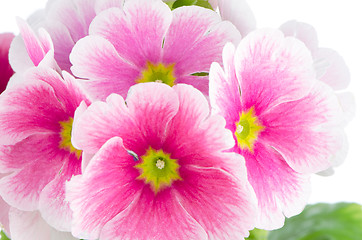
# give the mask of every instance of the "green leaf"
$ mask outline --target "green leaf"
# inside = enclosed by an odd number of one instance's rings
[[[177,0],[173,3],[172,8],[173,9],[175,9],[179,7],[185,6],[189,6],[194,5],[206,8],[213,10],[212,7],[208,1],[209,0]]]
[[[256,228],[251,231],[250,232],[250,236],[245,240],[267,240],[268,238],[267,239],[268,233],[268,231],[260,229],[259,229]]]
[[[287,219],[283,228],[269,232],[268,240],[353,240],[362,239],[362,206],[354,203],[348,203],[326,204],[321,203],[319,204],[307,206],[303,212],[297,216]]]
[[[0,233],[0,240],[10,240],[2,230]]]

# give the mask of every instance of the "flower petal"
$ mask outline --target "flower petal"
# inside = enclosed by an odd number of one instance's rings
[[[242,110],[241,99],[241,94],[239,90],[240,86],[235,72],[234,59],[235,47],[229,42],[224,48],[223,53],[223,57],[225,72],[223,70],[217,63],[212,63],[210,71],[210,92],[209,96],[213,114],[219,114],[225,118],[227,123],[226,128],[229,129],[235,129],[235,124],[239,119],[239,114]]]
[[[108,140],[92,159],[83,174],[74,177],[67,184],[67,198],[73,211],[72,234],[80,238],[93,239],[98,239],[103,225],[115,217],[120,212],[126,208],[133,201],[144,184],[140,181],[135,181],[139,174],[138,170],[134,168],[135,162],[132,157],[124,148],[122,139],[116,137]]]
[[[208,72],[212,62],[222,62],[221,55],[222,49],[226,42],[231,42],[238,43],[240,40],[240,34],[234,26],[230,22],[222,21],[218,14],[211,10],[195,6],[190,6],[178,8],[173,11],[173,21],[166,35],[163,50],[163,63],[175,64],[175,73],[177,76],[188,75],[200,72]]]
[[[245,37],[238,46],[235,55],[235,61],[237,76],[240,82],[243,105],[247,111],[253,106],[257,115],[264,111],[283,102],[293,100],[299,99],[307,94],[311,86],[315,81],[315,76],[313,66],[313,61],[310,53],[303,43],[294,38],[285,38],[281,32],[276,30],[257,30]]]
[[[90,27],[90,35],[95,35],[103,37],[113,44],[119,55],[127,61],[133,64],[139,68],[145,68],[147,61],[158,63],[161,59],[161,50],[163,42],[163,38],[170,24],[172,17],[171,11],[168,6],[161,1],[139,0],[126,1],[123,7],[123,10],[115,8],[109,9],[97,15]]]
[[[49,226],[42,218],[38,211],[29,212],[21,211],[15,208],[11,208],[9,215],[10,215],[10,223],[11,233],[12,239],[23,240],[78,240],[69,233],[57,231]]]
[[[184,180],[173,183],[177,192],[177,197],[184,208],[205,230],[208,235],[208,239],[227,239],[236,240],[249,235],[249,230],[254,229],[255,219],[255,213],[256,201],[251,188],[246,178],[246,172],[238,179],[230,175],[226,172],[216,168],[204,168],[196,166],[188,165],[180,168],[180,175]],[[239,167],[242,168],[241,161]]]
[[[9,148],[7,153],[5,156],[2,154],[3,159],[1,159],[3,165],[7,164],[7,167],[19,168],[18,170],[0,180],[0,191],[1,195],[9,204],[22,210],[29,211],[36,210],[38,206],[39,195],[43,188],[54,178],[56,174],[61,168],[62,162],[65,156],[65,151],[59,150],[59,153],[54,149],[54,145],[58,146],[60,137],[54,134],[48,135],[44,134],[40,134],[29,137]]]
[[[71,232],[72,211],[70,210],[69,203],[65,199],[65,187],[66,181],[69,181],[73,175],[81,174],[81,163],[82,159],[78,159],[75,154],[70,154],[68,158],[64,163],[57,175],[50,183],[45,186],[40,195],[39,204],[39,210],[46,222],[54,228],[60,231],[64,231]]]
[[[281,155],[270,147],[267,147],[263,144],[259,142],[255,144],[254,153],[247,151],[242,152],[242,154],[245,158],[249,181],[254,189],[258,200],[259,211],[259,215],[256,227],[269,230],[279,228],[283,226],[284,220],[283,212],[286,217],[289,217],[300,213],[306,204],[309,193],[309,179],[308,175],[299,174],[289,167]]]
[[[131,240],[135,239],[142,240],[147,240],[151,237],[159,240],[178,239],[182,240],[195,239],[205,240],[209,239],[207,235],[198,222],[190,216],[180,204],[173,193],[168,190],[159,193],[155,196],[151,189],[145,187],[141,195],[131,203],[129,207],[120,213],[114,218],[106,224],[102,230],[101,239],[116,239],[120,236],[125,240]]]
[[[292,168],[296,171],[306,173],[315,173],[326,169],[331,166],[331,159],[336,152],[342,147],[343,141],[342,128],[341,124],[343,121],[343,113],[337,98],[332,89],[323,83],[316,82],[315,86],[307,96],[299,100],[280,104],[265,114],[260,116],[265,126],[265,131],[261,134],[264,140],[281,154]]]
[[[105,100],[107,96],[113,93],[117,93],[125,97],[130,86],[136,83],[135,81],[140,73],[139,69],[125,60],[121,58],[112,44],[103,38],[96,36],[88,36],[78,41],[74,47],[70,56],[70,60],[73,65],[71,68],[72,72],[77,76],[86,79],[80,82],[81,84],[87,91],[92,98],[98,100]]]

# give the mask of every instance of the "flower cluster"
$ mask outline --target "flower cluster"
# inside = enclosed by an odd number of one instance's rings
[[[319,48],[313,27],[303,23],[289,22],[276,29],[256,29],[254,16],[246,3],[240,0],[196,1],[183,7],[185,1],[137,0],[51,0],[45,9],[35,13],[28,21],[17,19],[21,34],[12,41],[9,56],[11,66],[15,73],[0,96],[0,184],[1,221],[5,230],[14,240],[97,239],[101,240],[114,239],[244,239],[252,228],[273,229],[281,227],[285,218],[299,214],[306,204],[309,192],[309,177],[315,173],[328,173],[344,160],[347,144],[343,129],[350,117],[351,95],[343,92],[349,81],[348,70],[340,56],[332,49]],[[1,84],[10,77],[1,65]]]

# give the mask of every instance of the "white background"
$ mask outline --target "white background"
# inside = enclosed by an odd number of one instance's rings
[[[249,3],[256,17],[258,23],[258,27],[278,27],[283,23],[289,20],[293,19],[311,24],[315,27],[318,33],[319,41],[321,47],[329,47],[338,51],[344,58],[350,69],[352,79],[349,90],[354,92],[357,106],[356,115],[354,119],[346,129],[349,139],[350,145],[350,149],[345,163],[336,169],[334,175],[330,177],[313,176],[312,181],[312,193],[310,199],[310,203],[322,202],[330,202],[330,203],[342,201],[362,203],[362,158],[361,154],[362,144],[362,114],[361,116],[362,105],[362,1],[356,0],[249,0]],[[46,0],[0,0],[0,32],[4,32],[8,31],[18,33],[17,27],[15,21],[15,15],[25,19],[34,11],[45,6]]]

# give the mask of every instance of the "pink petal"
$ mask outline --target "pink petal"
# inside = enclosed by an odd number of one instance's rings
[[[286,36],[294,37],[302,41],[313,54],[318,48],[318,40],[317,33],[313,26],[306,23],[300,22],[293,20],[291,20],[287,22],[280,26],[280,29],[284,34]]]
[[[1,163],[7,167],[18,168],[18,170],[0,180],[0,192],[5,201],[14,206],[22,210],[29,211],[36,210],[38,207],[39,195],[42,190],[56,175],[61,168],[62,161],[65,157],[65,151],[56,152],[54,145],[57,147],[59,143],[59,137],[55,135],[38,134],[40,135],[34,135],[11,147],[9,147],[6,155],[2,155]]]
[[[90,35],[96,35],[101,36],[108,40],[112,43],[120,56],[140,68],[145,68],[147,61],[158,63],[161,59],[161,50],[164,36],[171,22],[172,14],[168,6],[161,1],[139,0],[134,0],[132,1],[126,1],[123,7],[123,10],[114,8],[107,10],[98,15],[92,23],[90,27]]]
[[[117,7],[119,8],[123,7],[124,3],[125,0],[96,0],[95,7],[95,9],[97,14],[100,13],[100,12],[113,7]]]
[[[113,93],[117,93],[125,97],[130,87],[131,86],[136,83],[135,81],[140,73],[140,70],[120,57],[116,50],[111,43],[104,39],[97,36],[88,36],[77,42],[71,53],[70,58],[73,65],[71,69],[76,76],[87,79],[88,80],[79,81],[93,99],[101,100],[105,100],[107,96]]]
[[[10,237],[9,218],[9,211],[10,207],[0,196],[0,219],[1,227],[7,235],[8,236]]]
[[[2,94],[0,100],[0,132],[2,133],[0,136],[0,140],[2,144],[13,144],[33,134],[55,132],[59,132],[60,128],[59,121],[67,120],[68,116],[64,112],[62,105],[58,100],[52,88],[47,84],[41,81],[35,81],[30,84],[20,85],[16,88],[9,89]]]
[[[242,36],[246,36],[249,32],[255,29],[256,29],[256,20],[254,15],[249,6],[245,0],[218,0],[219,11],[221,16],[223,20],[227,20],[234,24],[236,27],[240,32]]]
[[[180,168],[180,174],[184,180],[173,183],[177,192],[177,197],[183,207],[204,229],[208,235],[208,239],[240,239],[249,235],[249,230],[254,229],[255,219],[255,211],[256,201],[246,178],[246,171],[238,180],[226,172],[216,168],[204,168],[196,166],[188,165]]]
[[[311,86],[315,80],[314,70],[312,65],[313,61],[310,53],[303,43],[293,38],[285,38],[280,31],[272,30],[257,30],[247,36],[242,40],[237,49],[235,55],[235,61],[237,76],[239,78],[242,95],[242,100],[245,110],[255,107],[256,116],[264,111],[283,102],[298,99],[307,94]]]
[[[155,149],[160,149],[164,143],[167,133],[169,123],[179,111],[179,100],[177,95],[174,90],[166,84],[154,83],[146,83],[133,86],[130,90],[126,100],[130,113],[132,116],[133,120],[138,127],[143,137],[150,146]],[[124,139],[128,139],[125,136]]]
[[[265,127],[265,131],[262,134],[263,139],[271,146],[281,153],[290,166],[296,171],[306,173],[315,173],[326,169],[331,166],[330,158],[342,147],[342,126],[340,126],[343,120],[343,113],[337,98],[332,90],[326,85],[322,83],[316,83],[309,95],[297,101],[283,103],[277,106],[265,114],[260,116]]]
[[[45,186],[40,195],[39,206],[39,210],[46,222],[54,228],[60,231],[64,231],[71,232],[72,211],[70,210],[69,203],[65,199],[65,183],[70,180],[73,175],[81,174],[81,163],[82,159],[78,159],[74,154],[70,154],[68,159],[64,163],[57,175],[50,183]]]
[[[295,215],[300,213],[306,204],[309,193],[309,177],[296,172],[291,168],[287,164],[280,154],[279,154],[270,147],[268,147],[261,143],[256,143],[253,154],[248,151],[241,152],[245,158],[249,181],[253,187],[258,200],[259,212],[258,222],[255,227],[269,230],[282,227],[284,223],[284,218],[283,213],[288,217]]]
[[[46,53],[50,49],[45,48],[42,44],[40,40],[36,35],[29,25],[23,20],[19,18],[17,20],[24,43],[28,53],[31,60],[35,66],[38,66],[44,57]]]
[[[10,78],[13,74],[14,72],[9,63],[9,50],[11,41],[14,39],[14,34],[10,33],[4,33],[0,34],[0,85],[0,94],[4,91]]]
[[[219,160],[213,161],[214,159],[209,156],[218,151],[231,148],[235,143],[231,134],[231,132],[225,129],[225,120],[218,115],[210,116],[209,105],[202,93],[190,85],[178,84],[173,87],[178,96],[180,105],[177,113],[170,123],[168,127],[167,137],[162,148],[167,152],[172,153],[172,157],[178,159],[181,164],[196,164],[200,166],[218,166],[221,164]],[[195,157],[195,151],[197,151],[197,157]]]
[[[177,83],[180,84],[186,84],[191,85],[199,90],[205,95],[207,96],[209,92],[209,77],[207,76],[197,76],[189,75],[185,75],[177,78]]]
[[[172,23],[165,37],[165,40],[163,48],[163,63],[175,64],[175,74],[178,76],[187,75],[200,72],[209,72],[209,69],[212,62],[217,62],[222,63],[221,54],[223,46],[228,42],[238,43],[241,37],[239,33],[233,25],[229,22],[221,21],[220,16],[213,11],[204,8],[193,6],[178,8],[172,11],[173,15]]]
[[[142,135],[130,113],[122,97],[113,93],[107,98],[107,102],[95,102],[86,109],[85,104],[81,104],[76,112],[73,124],[72,142],[75,147],[81,149],[88,154],[95,154],[101,147],[104,144],[113,137],[118,136],[125,137],[126,141],[125,145],[128,149],[132,146],[138,146],[137,149],[133,149],[133,151],[140,149],[147,148],[147,144],[142,137]]]
[[[212,107],[212,112],[215,114],[219,114],[224,117],[227,121],[226,129],[235,129],[235,124],[239,119],[239,112],[242,112],[241,98],[239,90],[239,83],[235,73],[234,58],[235,48],[230,42],[224,47],[223,54],[223,63],[225,71],[221,68],[219,64],[215,63],[211,64],[210,75],[210,103]]]
[[[330,86],[335,90],[341,90],[347,88],[350,82],[350,73],[348,68],[345,62],[341,56],[335,51],[331,49],[325,48],[319,48],[315,53],[315,62],[324,62],[326,66],[324,68],[324,74],[318,78]]]
[[[28,54],[25,46],[24,41],[21,35],[19,35],[15,37],[10,46],[9,53],[9,62],[14,71],[15,72],[19,73],[21,72],[22,73],[29,68],[34,66],[34,65],[30,58]]]
[[[12,237],[13,239],[22,240],[78,240],[69,233],[57,231],[49,226],[42,218],[39,212],[35,211],[33,212],[29,212],[21,211],[15,208],[11,208],[10,213],[10,225]]]
[[[115,137],[104,144],[91,161],[82,175],[73,177],[71,181],[67,183],[67,199],[70,203],[70,206],[73,211],[72,234],[80,238],[93,239],[98,239],[103,226],[120,212],[127,208],[130,203],[135,199],[142,188],[144,184],[140,181],[135,181],[139,174],[138,170],[134,168],[135,162],[132,157],[124,148],[122,139]]]
[[[130,240],[134,239],[143,240],[148,240],[151,236],[155,239],[161,240],[178,239],[182,240],[195,239],[205,240],[209,239],[206,233],[197,221],[190,216],[181,205],[174,193],[168,190],[160,192],[155,196],[151,189],[145,187],[141,195],[136,199],[123,211],[105,225],[102,231],[100,239],[116,239],[120,236],[124,239]]]

